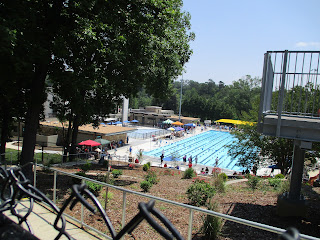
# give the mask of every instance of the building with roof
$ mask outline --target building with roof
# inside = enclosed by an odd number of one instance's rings
[[[130,119],[135,119],[137,120],[143,125],[157,126],[160,122],[161,123],[167,119],[170,119],[174,121],[179,121],[179,116],[175,115],[173,110],[163,110],[162,107],[156,106],[146,106],[145,108],[133,109],[130,110]],[[186,117],[180,116],[180,122],[185,123],[183,124],[190,123],[196,123],[200,121],[200,118]]]

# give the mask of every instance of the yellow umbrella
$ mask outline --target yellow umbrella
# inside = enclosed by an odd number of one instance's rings
[[[173,131],[176,130],[172,127],[171,127],[166,130],[169,130]]]

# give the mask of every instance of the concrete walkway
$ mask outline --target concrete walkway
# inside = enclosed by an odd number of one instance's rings
[[[33,230],[34,234],[37,238],[45,240],[50,239],[54,239],[58,235],[58,231],[54,229],[52,225],[56,217],[56,214],[51,212],[45,207],[39,204],[35,203],[33,209],[32,213],[27,218]],[[66,227],[66,231],[69,235],[75,239],[80,240],[92,240],[105,239],[99,237],[97,233],[87,231],[81,228],[79,224],[72,221],[66,218],[67,222]],[[22,201],[16,206],[20,213],[26,212],[29,205],[29,201]],[[17,219],[15,216],[11,215],[9,211],[3,213],[12,220],[17,223]],[[64,235],[59,239],[67,239]],[[26,229],[28,227],[22,226]]]

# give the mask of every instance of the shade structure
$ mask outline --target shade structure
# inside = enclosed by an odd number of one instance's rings
[[[196,126],[195,125],[194,123],[188,123],[186,124],[185,125],[185,126],[192,127]]]
[[[106,123],[109,125],[115,125],[115,122],[108,122],[110,123]]]
[[[178,127],[174,127],[175,131],[180,131],[184,130],[184,128]]]
[[[138,123],[140,121],[136,120],[132,120],[131,123]]]
[[[255,124],[255,122],[251,122],[238,120],[226,119],[218,119],[220,120],[216,120],[215,122],[228,123],[239,125],[243,124],[247,124],[251,125]]]
[[[102,123],[99,124],[101,125],[106,125],[106,124],[102,122]]]
[[[118,121],[113,124],[122,124],[122,122]]]
[[[172,127],[171,127],[166,130],[174,131],[176,130]]]
[[[165,124],[172,124],[174,122],[172,120],[168,119],[162,122]]]
[[[126,123],[130,123],[130,121],[126,120],[122,122]]]
[[[101,145],[101,143],[91,140],[85,140],[87,141],[83,141],[78,144],[80,145],[89,146],[94,147],[92,146],[97,146]]]
[[[178,121],[174,122],[173,121],[172,125],[176,125],[180,126],[184,125],[184,124]]]
[[[105,139],[99,138],[100,139],[96,139],[93,141],[100,143],[101,145],[105,145],[110,144],[110,141]]]

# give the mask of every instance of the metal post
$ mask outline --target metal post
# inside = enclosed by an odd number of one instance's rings
[[[56,203],[56,192],[57,178],[57,173],[58,172],[54,171],[54,184],[53,188],[54,186],[53,193],[53,202]]]
[[[181,80],[181,85],[180,98],[179,113],[179,123],[181,120],[181,111],[182,97],[182,90],[183,76]]]
[[[123,198],[122,213],[122,223],[121,221],[122,225],[122,229],[125,225],[126,210],[126,192],[123,192]]]
[[[305,150],[301,148],[301,141],[299,141],[295,140],[294,145],[294,151],[292,168],[291,175],[291,179],[289,197],[292,200],[299,200],[300,198],[301,185],[302,179],[304,162],[305,154]]]
[[[81,206],[81,228],[85,227],[84,226],[84,223],[83,225],[84,221],[84,207],[82,203]],[[85,180],[83,179],[82,178],[81,184],[85,184]]]
[[[192,229],[193,215],[193,209],[190,209],[189,219],[188,232],[188,240],[191,240],[192,238]]]
[[[284,54],[284,59],[282,72],[281,85],[281,89],[279,89],[278,107],[278,117],[277,126],[276,137],[278,137],[280,136],[281,124],[281,118],[283,106],[284,94],[286,78],[287,61],[288,55],[288,50],[286,50]]]
[[[34,187],[36,187],[36,178],[37,174],[36,170],[37,164],[37,159],[35,159],[34,168]]]

